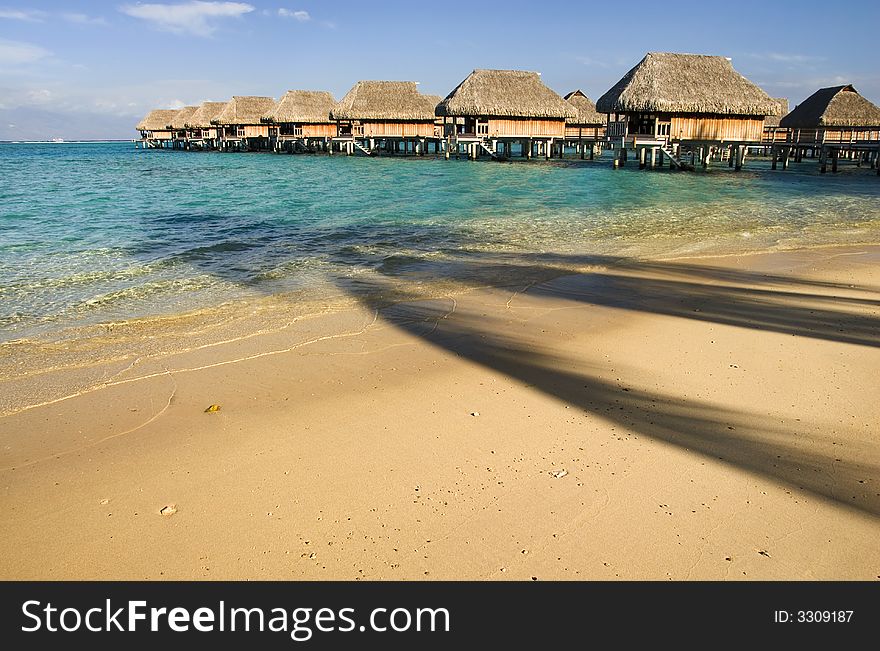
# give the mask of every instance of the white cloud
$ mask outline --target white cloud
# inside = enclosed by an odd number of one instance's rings
[[[74,74],[59,78],[52,79],[45,77],[36,80],[32,74],[25,79],[0,75],[0,108],[15,108],[38,107],[51,102],[52,109],[60,112],[93,111],[99,109],[104,112],[128,115],[141,113],[153,108],[170,108],[196,104],[204,100],[226,99],[229,88],[227,82],[195,78],[179,79],[148,79],[146,83],[123,83],[107,80],[103,83],[91,83]]]
[[[336,29],[337,26],[333,21],[323,20],[316,21],[308,11],[302,10],[293,10],[285,8],[279,8],[277,11],[277,15],[283,18],[290,18],[302,23],[312,22],[328,29]],[[265,15],[270,15],[267,11]]]
[[[770,53],[765,56],[774,61],[788,63],[806,63],[826,60],[825,57],[807,55],[776,53]]]
[[[800,64],[812,63],[826,61],[826,57],[811,55],[771,52],[763,53],[747,53],[745,56],[752,58],[781,63]]]
[[[19,20],[29,22],[42,22],[46,15],[44,11],[22,9],[0,8],[0,19]]]
[[[307,22],[311,20],[311,16],[307,11],[301,10],[291,10],[284,8],[278,8],[278,15],[282,17],[288,18],[292,18],[300,22]]]
[[[793,81],[789,80],[768,80],[760,85],[769,87],[774,86],[778,88],[791,89],[795,90],[798,89],[812,89],[811,92],[819,88],[854,83],[854,78],[840,75],[810,78]]]
[[[162,4],[154,3],[127,5],[121,6],[120,11],[127,15],[150,22],[160,29],[181,34],[187,33],[199,36],[210,36],[217,28],[214,21],[225,18],[239,17],[255,10],[252,5],[240,2],[211,2],[199,0],[193,0],[182,4]]]
[[[585,66],[606,68],[610,66],[607,62],[590,57],[584,56],[575,57],[578,62]]]
[[[51,52],[39,46],[27,43],[9,40],[0,39],[0,65],[5,65],[12,66],[33,63],[50,56]]]
[[[0,8],[0,19],[18,20],[20,21],[41,23],[51,19],[57,18],[70,23],[86,25],[107,25],[106,20],[102,17],[92,17],[86,14],[73,12],[63,12],[59,14],[51,14],[45,11],[39,10],[6,8]]]
[[[70,23],[82,25],[107,25],[106,20],[102,17],[93,17],[80,13],[63,13],[61,16],[63,20]]]
[[[26,96],[30,104],[45,104],[51,102],[53,99],[53,95],[51,91],[47,89],[36,89],[27,91]]]

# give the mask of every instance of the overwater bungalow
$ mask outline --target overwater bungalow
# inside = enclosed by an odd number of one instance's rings
[[[436,112],[444,120],[444,134],[447,140],[447,153],[465,147],[468,155],[475,158],[485,153],[493,157],[511,157],[513,144],[518,144],[521,154],[530,158],[535,152],[548,158],[552,155],[554,143],[563,143],[566,133],[566,120],[577,118],[577,109],[541,82],[539,73],[519,70],[494,70],[476,69],[437,105]]]
[[[585,151],[589,149],[590,160],[594,157],[599,141],[605,139],[605,132],[606,116],[597,112],[595,105],[582,91],[576,90],[565,95],[564,99],[572,105],[577,112],[576,117],[566,119],[565,132],[565,142],[572,142],[581,158],[585,157]]]
[[[880,156],[880,108],[859,94],[851,84],[819,89],[780,120],[780,125],[789,129],[788,141],[794,149],[796,160],[800,160],[804,151],[820,152],[821,171],[826,172],[828,157],[832,162],[832,171],[836,172],[839,158],[855,160],[859,165],[868,160],[880,170],[878,163]]]
[[[336,123],[330,119],[330,112],[336,103],[331,93],[324,91],[288,90],[264,118],[265,122],[277,128],[277,135],[275,139],[275,150],[288,152],[326,150],[336,133]]]
[[[213,149],[218,147],[218,137],[219,127],[211,123],[217,119],[227,103],[223,102],[203,102],[189,118],[187,124],[190,148],[203,149]]]
[[[158,109],[150,111],[136,126],[136,130],[140,131],[142,146],[145,148],[159,148],[171,146],[172,140],[172,133],[171,124],[173,117],[177,112],[177,109]]]
[[[765,116],[780,112],[777,103],[759,87],[736,71],[727,57],[719,56],[653,52],[648,54],[597,101],[597,110],[608,115],[608,137],[621,154],[615,158],[615,164],[625,162],[627,149],[639,150],[640,166],[645,166],[645,153],[650,153],[652,167],[655,153],[662,152],[677,166],[682,166],[679,154],[690,151],[692,166],[695,155],[705,167],[715,151],[729,150],[732,166],[735,155],[737,170],[741,167],[747,145],[761,143]]]
[[[436,97],[419,93],[416,81],[359,81],[350,90],[330,111],[330,116],[337,126],[337,134],[334,140],[337,150],[352,154],[357,150],[372,156],[380,150],[390,153],[405,153],[426,154],[431,143],[437,152],[434,128]]]
[[[819,89],[780,120],[780,125],[792,129],[792,142],[841,143],[856,143],[862,141],[880,142],[880,108],[859,94],[851,84]]]
[[[187,125],[192,116],[199,107],[197,106],[185,106],[174,113],[169,125],[172,130],[172,148],[187,149],[189,144]]]
[[[220,141],[219,145],[222,150],[232,150],[253,151],[270,149],[270,138],[277,134],[277,128],[269,125],[263,121],[263,116],[268,115],[274,107],[275,101],[272,97],[254,96],[234,96],[212,122],[220,128],[219,137]]]

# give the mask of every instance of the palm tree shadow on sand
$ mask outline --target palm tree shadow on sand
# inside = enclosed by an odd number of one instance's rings
[[[706,402],[629,388],[601,379],[597,369],[581,366],[525,338],[511,337],[503,326],[504,315],[494,316],[486,311],[449,314],[449,307],[442,301],[425,301],[419,292],[406,290],[405,273],[397,271],[345,283],[348,289],[363,305],[376,311],[386,322],[439,348],[530,385],[540,391],[629,430],[733,466],[875,516],[880,515],[880,494],[868,492],[865,481],[880,474],[880,451],[870,442],[870,454],[860,453],[859,458],[841,458],[828,451],[829,438],[809,433],[820,429],[814,424],[800,422],[785,426],[760,413],[726,408]],[[522,259],[499,261],[497,254],[484,261],[473,255],[459,262],[443,264],[446,278],[473,279],[488,275],[510,274],[512,265],[519,276],[534,279],[531,295],[550,295],[579,303],[672,316],[867,347],[880,347],[880,319],[872,315],[880,305],[876,289],[678,263],[646,262],[623,258],[544,256],[524,269]],[[597,265],[597,270],[569,276],[571,265]]]
[[[707,265],[642,260],[624,257],[547,254],[512,255],[455,249],[441,263],[379,255],[372,262],[376,273],[330,278],[334,285],[394,326],[430,344],[518,380],[571,405],[633,431],[775,481],[874,516],[880,515],[880,493],[872,492],[865,479],[880,476],[880,451],[872,441],[855,459],[817,452],[828,448],[828,439],[815,436],[818,425],[804,422],[788,427],[773,423],[767,415],[745,410],[736,411],[701,401],[633,389],[603,380],[595,368],[579,367],[527,339],[510,338],[496,316],[456,312],[454,318],[445,318],[449,309],[440,301],[424,301],[424,286],[448,281],[459,287],[500,287],[522,290],[528,286],[530,295],[548,295],[586,305],[607,306],[639,313],[650,313],[871,348],[880,347],[880,289],[790,276],[728,269]],[[225,275],[225,265],[207,264],[202,269],[236,284],[244,282],[239,271]],[[262,291],[258,282],[246,282],[251,290]],[[334,261],[344,266],[348,261],[339,253]]]

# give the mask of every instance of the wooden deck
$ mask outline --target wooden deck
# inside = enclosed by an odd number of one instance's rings
[[[679,139],[649,134],[620,133],[612,122],[605,136],[581,138],[567,136],[561,137],[491,136],[475,132],[453,133],[445,137],[391,134],[367,136],[358,133],[317,137],[283,134],[253,138],[238,133],[212,138],[197,137],[173,138],[142,138],[143,148],[236,151],[274,151],[278,153],[341,153],[347,155],[441,156],[455,158],[508,160],[517,157],[529,160],[576,158],[593,160],[605,150],[611,150],[614,168],[624,167],[631,157],[637,158],[639,169],[662,168],[665,164],[678,169],[706,169],[713,163],[724,163],[736,170],[742,170],[749,156],[762,155],[771,160],[771,168],[787,170],[791,164],[814,160],[823,172],[837,172],[841,164],[880,170],[880,139],[813,142],[805,140],[792,142],[790,132],[777,128],[765,130],[760,140],[737,140]]]

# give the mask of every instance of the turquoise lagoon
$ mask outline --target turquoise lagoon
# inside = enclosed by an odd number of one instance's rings
[[[458,283],[511,282],[542,258],[585,264],[611,256],[670,258],[734,254],[830,245],[880,242],[880,180],[872,170],[847,168],[838,174],[819,175],[816,161],[806,161],[787,171],[771,171],[766,161],[754,160],[739,174],[718,163],[707,172],[613,170],[610,161],[499,162],[406,158],[204,153],[137,149],[133,143],[89,144],[0,144],[0,341],[19,340],[73,327],[197,311],[207,307],[271,297],[331,304],[361,287],[414,285],[426,291],[432,279],[451,278]]]

